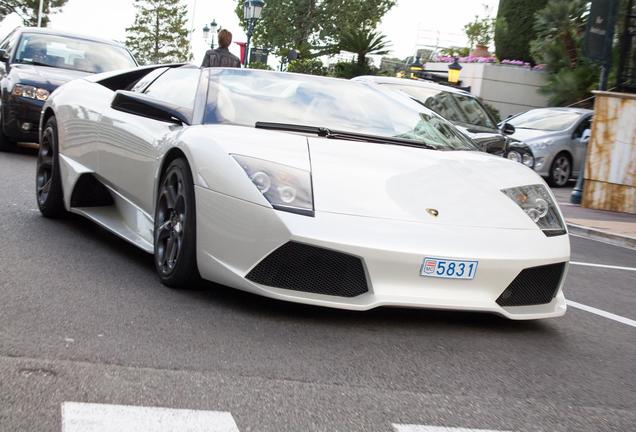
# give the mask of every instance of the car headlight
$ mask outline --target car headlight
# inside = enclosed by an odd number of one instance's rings
[[[510,151],[507,156],[508,159],[521,163],[522,162],[522,158],[521,154],[515,151]]]
[[[537,225],[543,232],[547,236],[555,236],[567,233],[556,206],[548,191],[544,185],[533,185],[517,187],[502,190],[502,192],[515,202]]]
[[[285,165],[256,158],[234,154],[233,157],[240,165],[257,188],[275,209],[314,217],[313,196],[311,178],[311,172]]]
[[[24,97],[38,100],[42,101],[46,101],[50,94],[48,90],[28,85],[16,84],[13,89],[12,94],[13,96]]]
[[[524,153],[522,156],[522,163],[527,166],[531,168],[534,166],[534,158],[531,154],[527,153]]]

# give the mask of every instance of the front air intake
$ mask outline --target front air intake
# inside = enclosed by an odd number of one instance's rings
[[[500,306],[520,306],[537,305],[550,303],[555,296],[559,288],[565,267],[565,263],[552,264],[524,269],[519,274],[499,297],[496,301]]]
[[[368,291],[366,276],[361,259],[351,255],[327,249],[294,242],[288,242],[274,251],[260,262],[246,277],[250,281],[267,286],[305,292],[344,297],[355,297]]]

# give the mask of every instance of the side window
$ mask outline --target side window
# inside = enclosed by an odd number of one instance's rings
[[[1,42],[0,43],[0,49],[6,50],[5,51],[9,54],[10,54],[13,47],[15,46],[17,38],[18,35],[16,31],[15,31],[11,33]]]
[[[201,71],[199,68],[185,68],[181,67],[168,70],[160,76],[146,89],[144,93],[157,99],[176,105],[192,109],[193,108]]]
[[[591,129],[591,117],[582,121],[580,125],[577,128],[574,134],[575,138],[581,138],[585,130],[590,129]]]
[[[163,74],[169,68],[159,68],[150,72],[138,80],[130,89],[130,91],[137,92],[143,92],[149,84],[156,80],[159,76]]]

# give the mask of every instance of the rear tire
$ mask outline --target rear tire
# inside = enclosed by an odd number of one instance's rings
[[[47,120],[44,129],[38,153],[36,169],[36,196],[39,209],[43,216],[50,218],[58,218],[63,216],[67,213],[64,206],[63,189],[61,179],[59,163],[57,124],[54,116]]]
[[[173,288],[187,288],[197,283],[200,279],[197,267],[196,256],[196,221],[194,187],[190,168],[184,159],[180,158],[172,161],[165,170],[160,182],[155,213],[154,246],[154,257],[155,267],[162,283]]]

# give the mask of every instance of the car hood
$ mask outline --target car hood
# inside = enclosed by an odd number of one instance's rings
[[[516,139],[527,143],[533,141],[537,141],[552,138],[558,137],[565,133],[562,131],[555,131],[557,132],[550,131],[531,129],[523,129],[517,128],[515,132],[511,137]]]
[[[80,71],[42,66],[23,64],[14,64],[11,71],[16,74],[20,82],[52,90],[69,81],[90,75],[90,73]]]
[[[544,184],[543,180],[530,169],[512,161],[475,151],[438,151],[393,145],[323,139],[309,137],[309,144],[314,194],[314,204],[316,211],[453,226],[493,227],[512,229],[537,229],[536,225],[512,200],[502,193],[501,189],[530,184]],[[437,210],[439,216],[432,216],[428,209]]]

